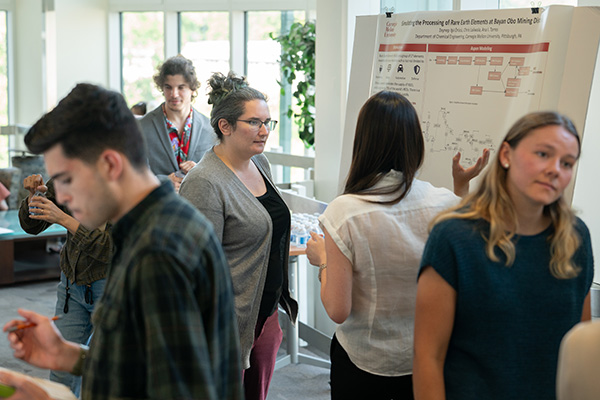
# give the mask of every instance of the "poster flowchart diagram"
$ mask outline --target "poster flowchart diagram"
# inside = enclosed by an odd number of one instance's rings
[[[371,95],[383,89],[400,92],[411,101],[419,113],[426,144],[426,158],[436,158],[436,164],[445,163],[449,166],[452,156],[460,151],[464,165],[474,163],[484,148],[496,149],[510,125],[527,112],[557,106],[541,100],[560,90],[562,68],[567,47],[570,24],[572,7],[554,7],[537,14],[530,9],[477,11],[413,13],[379,16],[371,82]],[[421,175],[436,185],[444,185],[448,180],[439,176],[431,162],[425,162]]]

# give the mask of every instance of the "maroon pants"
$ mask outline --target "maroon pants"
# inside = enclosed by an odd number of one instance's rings
[[[270,317],[259,317],[255,329],[254,341],[250,356],[250,368],[242,371],[243,382],[246,400],[266,400],[268,390],[274,369],[278,350],[282,341],[282,331],[279,325],[278,317],[278,313],[276,310]]]

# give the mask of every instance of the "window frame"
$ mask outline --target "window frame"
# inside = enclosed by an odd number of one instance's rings
[[[435,11],[444,9],[444,5],[451,5],[451,10],[473,10],[496,9],[506,9],[500,6],[502,0],[438,0],[434,1],[428,0],[411,0],[414,4],[413,11]],[[388,11],[395,6],[396,3],[402,0],[380,0],[380,5],[381,13]],[[552,4],[547,4],[546,0],[542,6],[546,7]],[[536,0],[534,3],[543,3]],[[408,11],[400,11],[403,12],[410,12]],[[477,5],[475,7],[471,5]]]
[[[215,11],[224,11],[229,12],[230,46],[230,68],[235,71],[245,71],[246,60],[245,55],[245,16],[247,11],[285,11],[304,10],[308,20],[316,8],[316,0],[237,0],[217,1],[213,0],[200,2],[168,0],[109,0],[108,30],[109,34],[109,86],[113,89],[118,91],[121,86],[121,37],[120,12],[127,12],[162,11],[164,15],[165,52],[164,59],[177,55],[179,51],[179,22],[178,13],[196,11],[206,12]]]
[[[15,7],[14,0],[0,0],[0,11],[5,11],[6,35],[6,43],[7,71],[7,125],[11,125],[15,119],[15,96],[14,91],[15,85],[14,78],[14,17]],[[12,165],[10,149],[15,147],[15,137],[12,135],[7,135],[7,145],[8,167]]]
[[[177,55],[180,51],[180,12],[201,12],[222,11],[229,12],[230,69],[247,75],[247,13],[258,11],[304,11],[306,20],[314,18],[316,7],[316,0],[238,0],[191,2],[167,0],[109,0],[109,14],[108,18],[109,32],[109,87],[120,92],[122,87],[122,51],[121,12],[151,12],[162,11],[164,15],[164,59]],[[291,140],[291,127],[288,132],[279,132]],[[289,179],[289,169],[284,168],[284,179]]]

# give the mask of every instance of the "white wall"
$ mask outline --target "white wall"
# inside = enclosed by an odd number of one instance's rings
[[[56,0],[57,74],[56,78],[57,82],[56,90],[58,99],[64,97],[77,83],[86,82],[108,86],[108,25],[107,21],[108,15],[106,0]]]
[[[315,162],[315,196],[320,200],[328,202],[337,196],[339,183],[339,170],[341,157],[340,153],[344,124],[352,48],[354,35],[355,18],[359,15],[379,14],[379,1],[369,0],[322,0],[317,2],[317,22],[316,29],[317,33],[316,50],[316,93]]]
[[[379,1],[368,0],[317,0],[316,83],[317,88],[316,95],[315,159],[315,196],[320,200],[328,202],[337,196],[339,183],[339,170],[341,158],[341,148],[343,132],[354,35],[355,20],[357,15],[379,14]],[[313,282],[312,296],[314,303],[308,302],[314,313],[313,323],[316,329],[328,334],[333,334],[336,325],[328,317],[319,299],[319,282]],[[313,267],[301,263],[300,271]]]
[[[600,115],[597,111],[600,107],[600,51],[596,60],[593,83],[590,92],[590,96],[583,138],[581,155],[579,160],[573,195],[573,208],[578,211],[578,215],[587,225],[591,233],[592,244],[597,266],[600,255],[600,211],[597,202],[600,197],[600,189],[598,185],[598,172],[600,168],[600,162],[597,153],[600,148]],[[600,283],[600,268],[596,267],[595,271],[594,282]]]
[[[42,0],[20,0],[16,2],[13,21],[14,25],[13,61],[14,69],[12,73],[14,85],[13,91],[15,100],[14,109],[14,123],[33,124],[44,112],[45,87],[43,83],[44,75],[43,71],[42,42]]]
[[[56,101],[63,97],[79,82],[88,82],[104,85],[108,85],[107,40],[107,7],[106,0],[63,0],[45,3],[41,0],[17,0],[15,5],[13,18],[14,26],[13,55],[14,107],[14,123],[32,124],[42,115],[54,106]],[[50,6],[45,15],[42,12],[44,5]]]

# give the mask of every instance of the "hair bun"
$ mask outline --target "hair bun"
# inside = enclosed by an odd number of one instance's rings
[[[219,72],[215,73],[209,78],[208,83],[210,90],[208,93],[208,103],[214,105],[220,103],[229,93],[249,86],[244,76],[238,76],[232,71],[230,71],[226,76]]]

